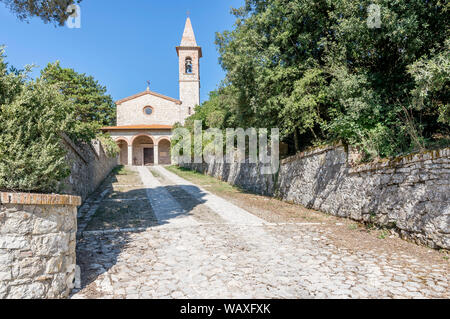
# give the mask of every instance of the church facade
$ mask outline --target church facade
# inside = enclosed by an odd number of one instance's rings
[[[108,132],[120,147],[119,162],[123,165],[163,165],[171,163],[170,149],[173,125],[178,122],[183,124],[186,118],[194,112],[194,107],[200,104],[200,66],[199,62],[202,55],[202,49],[197,44],[189,16],[186,22],[180,46],[175,47],[179,60],[179,100],[151,91],[149,87],[144,91],[117,101],[117,126],[101,128],[104,132]]]

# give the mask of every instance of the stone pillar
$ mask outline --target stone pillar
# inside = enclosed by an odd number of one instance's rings
[[[159,152],[158,148],[159,149],[157,144],[155,144],[154,147],[154,165],[159,165]]]
[[[133,164],[133,147],[132,145],[128,145],[128,165],[132,166]]]

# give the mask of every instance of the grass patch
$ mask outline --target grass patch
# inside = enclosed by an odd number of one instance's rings
[[[119,165],[113,169],[112,173],[116,175],[134,175],[138,174],[136,172],[131,170],[127,168],[123,165]]]
[[[148,168],[148,169],[152,175],[156,178],[162,178],[162,176],[156,171],[150,168]]]
[[[206,189],[215,191],[221,193],[249,193],[249,192],[238,187],[229,184],[214,177],[209,176],[189,169],[173,165],[165,167],[166,169],[195,184],[199,184]]]
[[[378,235],[378,239],[387,239],[385,238],[389,236],[389,232],[387,230],[384,229],[380,230],[380,231]]]

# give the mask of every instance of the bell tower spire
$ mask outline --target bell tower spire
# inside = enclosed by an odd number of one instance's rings
[[[183,123],[185,118],[192,114],[195,106],[200,104],[200,59],[202,56],[202,49],[197,44],[190,18],[187,17],[183,34],[180,45],[176,47],[177,52],[179,59],[179,76],[180,98],[182,102],[182,106],[181,118]]]

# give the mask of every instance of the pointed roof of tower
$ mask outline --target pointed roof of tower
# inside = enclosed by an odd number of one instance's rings
[[[197,45],[195,37],[190,18],[188,17],[187,17],[185,25],[185,27],[180,46],[189,47],[197,47]]]

